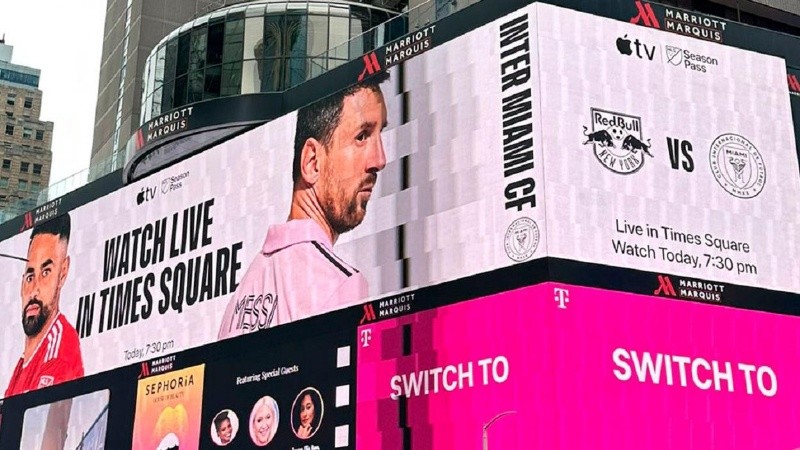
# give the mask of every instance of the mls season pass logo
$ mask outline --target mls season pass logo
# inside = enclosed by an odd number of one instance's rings
[[[710,67],[719,65],[719,60],[713,57],[672,46],[666,45],[665,50],[666,57],[669,64],[691,70],[703,73],[707,73]]]
[[[763,190],[766,180],[766,168],[762,157],[755,146],[744,137],[731,133],[727,133],[720,136],[713,142],[709,153],[710,165],[713,174],[720,185],[725,191],[734,196],[745,199],[755,197]]]
[[[595,108],[591,108],[591,132],[585,125],[583,133],[586,139],[582,145],[593,145],[595,156],[602,165],[613,172],[620,174],[631,174],[637,172],[644,165],[645,159],[644,154],[653,157],[650,151],[650,138],[645,142],[641,131],[642,125],[639,117]]]
[[[664,45],[666,64],[702,73],[708,73],[712,66],[719,66],[719,60],[711,56],[686,49],[668,45]],[[660,60],[659,56],[659,45],[655,44],[650,44],[637,38],[629,39],[627,34],[617,39],[615,43],[618,52],[622,55],[637,58],[646,61],[653,61]]]

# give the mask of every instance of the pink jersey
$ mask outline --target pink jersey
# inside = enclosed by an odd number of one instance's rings
[[[354,304],[368,295],[367,284],[364,276],[333,253],[331,243],[328,237],[314,220],[303,219],[270,226],[261,252],[254,259],[226,308],[218,335],[218,339],[224,339],[309,317]]]

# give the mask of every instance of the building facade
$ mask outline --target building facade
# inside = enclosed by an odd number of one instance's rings
[[[175,30],[159,43],[147,59],[144,75],[144,96],[140,118],[142,123],[175,108],[205,100],[228,96],[264,92],[281,92],[363,54],[365,48],[371,48],[373,43],[358,39],[348,46],[348,41],[389,20],[396,14],[391,10],[344,1],[326,3],[285,1],[255,1],[219,9]]]
[[[248,54],[233,55],[234,46],[243,52],[246,28],[245,15],[253,19],[256,9],[267,27],[278,27],[282,30],[276,48],[264,47],[263,59],[250,55],[252,60],[258,59],[274,61],[303,52],[308,56],[318,51],[318,47],[308,47],[309,29],[313,29],[312,34],[332,34],[328,45],[336,45],[386,20],[408,5],[408,0],[374,0],[358,2],[334,2],[340,5],[329,9],[327,1],[285,0],[266,2],[249,2],[236,0],[108,0],[91,155],[90,180],[124,165],[126,142],[145,120],[141,114],[152,114],[153,109],[166,112],[165,100],[171,106],[187,103],[213,95],[230,95],[242,93],[242,81],[231,77],[247,78],[243,74],[253,63],[244,64]],[[271,83],[276,90],[299,75],[300,68],[277,69],[259,64],[266,76],[265,87]],[[155,85],[155,76],[159,69],[175,71],[157,95],[152,91],[146,92],[144,85],[148,81]],[[161,51],[162,61],[173,65],[163,67],[155,65],[146,74],[148,58],[154,50]],[[242,40],[237,44],[229,39],[225,52],[216,46],[225,34]],[[349,21],[350,15],[366,14],[366,19],[358,23]],[[348,20],[349,29],[338,28],[342,20]],[[277,15],[269,13],[280,10],[281,23],[275,22]],[[324,21],[325,30],[314,27]],[[152,96],[143,100],[143,92]],[[335,18],[323,19],[329,13]],[[180,54],[181,58],[168,58]],[[145,102],[150,109],[142,107]]]
[[[11,63],[13,47],[0,40],[0,100],[2,104],[4,121],[0,138],[0,208],[3,212],[3,216],[15,216],[36,205],[38,193],[49,184],[52,155],[51,150],[53,123],[40,120],[40,115],[42,100],[42,91],[38,89],[40,70]]]
[[[257,92],[275,92],[314,76],[352,58],[365,43],[356,39],[351,49],[338,44],[379,23],[380,11],[407,12],[405,27],[414,30],[482,0],[354,0],[334,2],[321,0],[279,0],[258,2],[237,0],[108,0],[91,157],[90,180],[123,166],[125,162],[126,144],[139,127],[149,119],[177,107],[205,99]],[[662,0],[661,3],[790,34],[800,35],[800,12],[794,2],[786,0]],[[256,39],[260,36],[261,47],[246,48],[247,39]],[[265,27],[263,33],[252,34],[257,21]],[[367,12],[368,20],[356,19],[359,8]],[[237,42],[220,43],[226,36],[242,40]],[[330,53],[322,57],[319,53],[326,45]],[[346,19],[352,29],[340,28]]]

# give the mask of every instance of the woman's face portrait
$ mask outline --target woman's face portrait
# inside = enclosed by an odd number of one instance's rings
[[[309,427],[312,423],[315,417],[315,407],[310,395],[306,394],[301,400],[300,411],[300,419],[302,427]]]
[[[254,416],[251,425],[251,434],[256,445],[263,446],[269,443],[273,435],[274,426],[276,426],[274,412],[271,407],[261,404],[254,412]]]
[[[324,411],[324,407],[320,392],[314,388],[310,387],[301,391],[296,397],[292,406],[291,424],[294,434],[301,439],[309,439],[315,435],[321,426]]]
[[[222,444],[227,444],[231,441],[232,433],[232,425],[230,419],[226,419],[222,421],[217,432],[219,437]]]

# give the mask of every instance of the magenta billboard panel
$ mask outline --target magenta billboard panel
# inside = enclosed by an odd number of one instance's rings
[[[411,448],[445,449],[592,448],[691,448],[792,449],[800,447],[800,436],[796,432],[799,414],[800,385],[794,381],[800,368],[800,318],[552,283],[534,286],[366,325],[359,328],[357,415],[357,449],[403,448],[403,440],[410,441]]]

